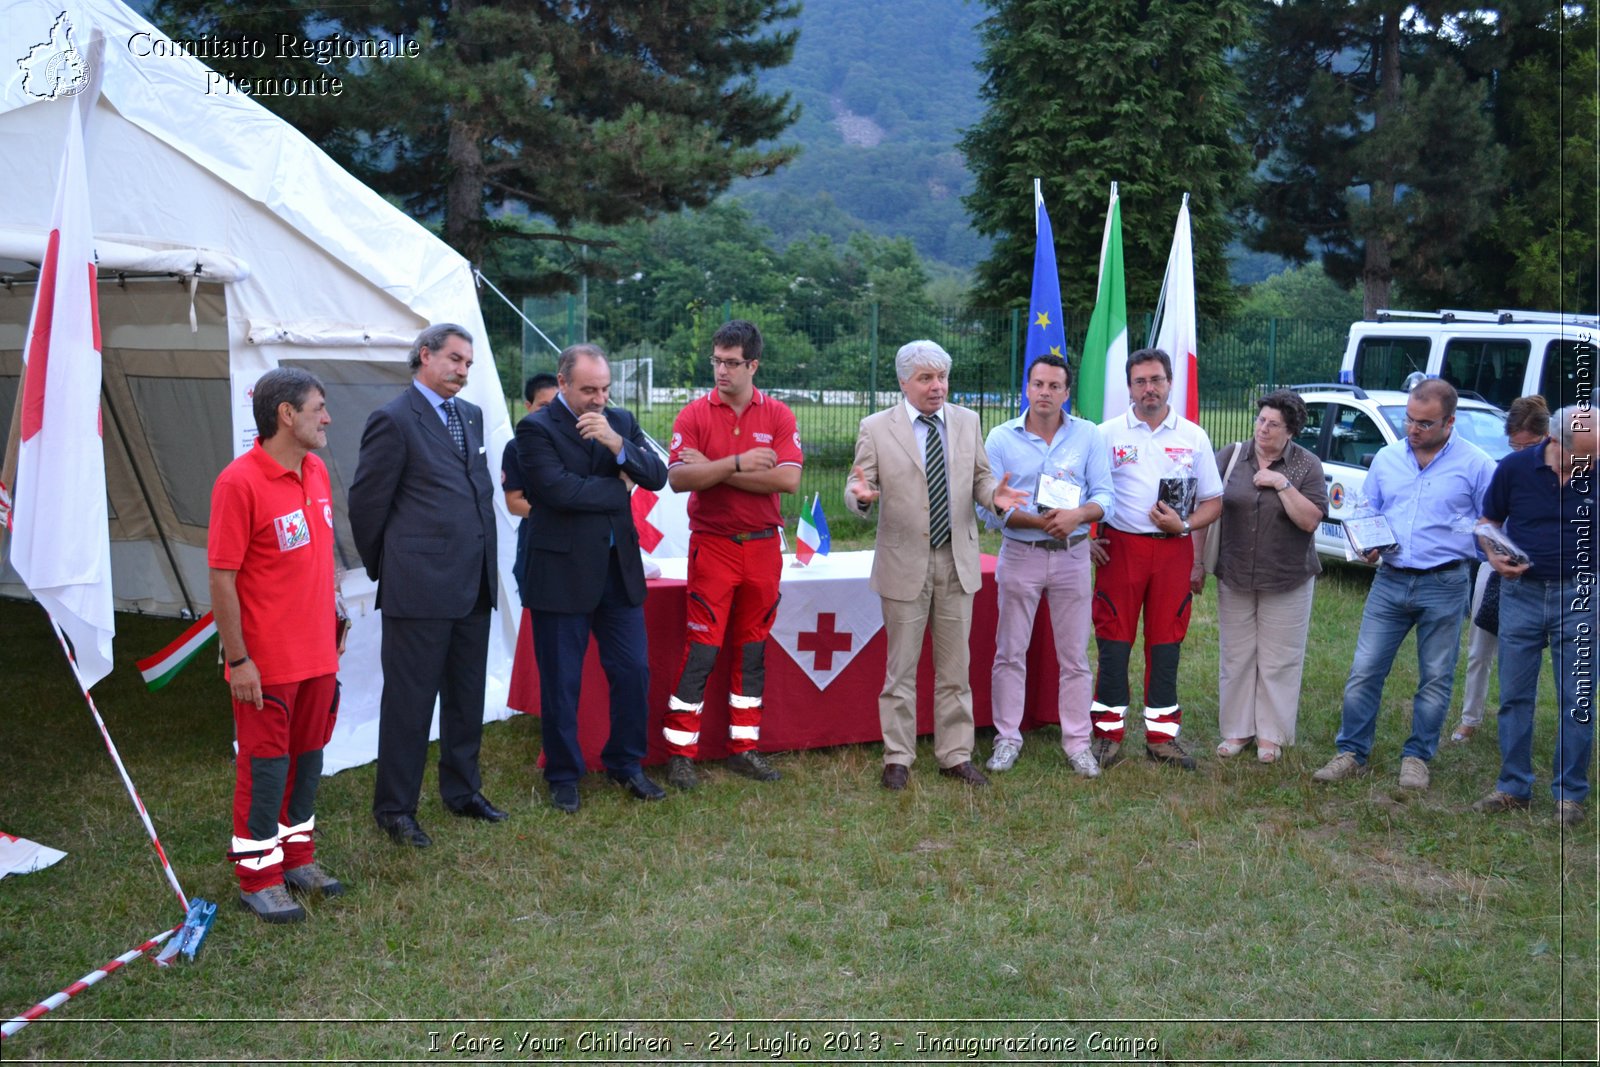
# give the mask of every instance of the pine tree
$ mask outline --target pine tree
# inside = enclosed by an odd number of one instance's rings
[[[327,73],[341,77],[346,88],[339,96],[262,97],[376,190],[395,196],[418,218],[440,218],[445,241],[476,263],[495,236],[523,231],[513,220],[519,212],[548,219],[559,232],[580,221],[611,224],[709,203],[736,178],[768,174],[792,158],[795,149],[764,147],[798,117],[788,98],[760,92],[755,75],[790,60],[797,33],[774,27],[798,13],[794,0],[662,0],[645,6],[623,0],[506,0],[494,3],[435,0],[388,0],[366,6],[289,2],[265,7],[250,0],[161,0],[157,14],[175,36],[266,41],[270,53],[260,61],[215,63],[229,76],[290,78]],[[415,39],[417,57],[374,60],[336,58],[329,64],[276,50],[281,33],[309,40]]]
[[[1462,37],[1454,30],[1457,13],[1447,3],[1392,0],[1285,0],[1260,6],[1256,43],[1245,69],[1263,173],[1255,188],[1253,207],[1259,226],[1248,238],[1252,247],[1303,262],[1318,253],[1329,276],[1341,284],[1362,283],[1366,314],[1388,305],[1397,279],[1411,298],[1447,298],[1468,286],[1466,246],[1475,231],[1491,222],[1505,154],[1495,143],[1486,87],[1470,80],[1461,60]]]
[[[1224,252],[1232,231],[1228,216],[1247,173],[1248,157],[1242,145],[1236,76],[1226,60],[1249,22],[1250,0],[986,0],[993,13],[983,24],[986,115],[960,143],[975,177],[975,191],[965,199],[979,232],[997,238],[989,258],[979,268],[974,305],[1014,305],[1029,299],[1034,244],[1033,178],[1040,177],[1055,231],[1064,302],[1070,313],[1086,314],[1094,300],[1100,243],[1111,181],[1120,185],[1129,308],[1154,308],[1183,192],[1190,193],[1200,311],[1216,315],[1232,301]]]

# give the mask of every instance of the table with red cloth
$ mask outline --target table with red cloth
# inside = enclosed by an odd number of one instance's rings
[[[885,644],[879,601],[868,585],[872,552],[843,552],[815,558],[809,567],[796,567],[786,555],[778,617],[767,646],[765,702],[759,750],[773,752],[882,740],[876,701],[884,680]],[[649,640],[650,696],[647,763],[664,763],[667,755],[659,726],[681,667],[685,639],[686,559],[657,560],[663,575],[650,579],[644,609]],[[982,556],[982,588],[974,598],[970,669],[976,725],[992,724],[990,699],[997,616],[996,557]],[[1029,655],[1024,729],[1057,722],[1057,672],[1048,612],[1041,603]],[[590,770],[597,770],[609,723],[608,689],[592,639],[585,660],[579,714],[580,739]],[[731,651],[725,647],[705,689],[699,758],[723,759],[727,753],[727,682]],[[523,611],[507,705],[514,711],[538,714],[539,680],[532,649],[530,615]],[[918,683],[918,733],[932,733],[933,668],[930,635],[925,641]]]

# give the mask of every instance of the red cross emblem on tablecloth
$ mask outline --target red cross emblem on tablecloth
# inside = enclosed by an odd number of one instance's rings
[[[832,661],[834,653],[849,651],[854,640],[850,631],[835,631],[836,614],[832,612],[819,612],[814,630],[799,633],[796,638],[796,648],[801,651],[814,653],[813,669],[817,671],[828,671],[832,669]]]
[[[641,547],[648,553],[654,551],[664,538],[663,533],[648,521],[648,516],[659,500],[657,493],[638,487],[633,493],[630,503],[633,520],[639,535]]]

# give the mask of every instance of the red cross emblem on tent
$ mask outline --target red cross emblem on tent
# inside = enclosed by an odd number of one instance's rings
[[[632,517],[638,533],[641,546],[646,553],[653,552],[663,539],[663,533],[648,521],[648,517],[658,501],[658,496],[655,492],[641,488],[635,488],[630,501]]]

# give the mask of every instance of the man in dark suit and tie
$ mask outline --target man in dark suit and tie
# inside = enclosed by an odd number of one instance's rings
[[[593,632],[610,690],[610,734],[601,756],[608,775],[638,800],[661,800],[666,793],[641,771],[647,736],[648,658],[643,608],[646,590],[637,534],[631,514],[628,480],[653,492],[663,489],[668,473],[628,410],[607,407],[611,377],[604,353],[596,346],[579,343],[559,355],[557,399],[517,426],[517,446],[531,508],[528,558],[523,582],[524,604],[531,614],[534,650],[539,672],[542,738],[552,805],[569,814],[579,810],[578,782],[586,768],[578,737],[577,716],[584,659]]]
[[[435,698],[440,710],[439,789],[446,808],[455,814],[496,823],[507,817],[481,794],[478,760],[482,730],[490,610],[496,595],[496,529],[492,503],[494,488],[485,453],[482,410],[457,396],[473,363],[472,338],[461,326],[440,323],[421,332],[411,350],[412,387],[370,415],[362,436],[356,473],[347,494],[352,535],[369,576],[378,582],[377,605],[382,615],[382,688],[374,817],[395,842],[421,848],[432,843],[416,819]]]

